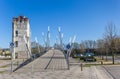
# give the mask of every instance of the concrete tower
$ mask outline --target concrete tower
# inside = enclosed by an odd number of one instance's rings
[[[20,58],[29,58],[30,57],[31,49],[31,40],[30,39],[31,35],[30,28],[29,19],[27,17],[23,16],[19,16],[18,18],[14,17],[13,19],[12,26],[12,41],[14,44],[14,51],[13,58],[17,57]],[[25,40],[26,38],[26,42]]]

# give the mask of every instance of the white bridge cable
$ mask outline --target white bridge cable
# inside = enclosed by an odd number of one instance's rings
[[[28,54],[31,58],[32,56],[32,55],[28,46],[27,40],[25,34],[23,38],[24,39],[26,47],[28,51]]]
[[[39,53],[40,53],[40,49],[39,44],[37,38],[38,37],[35,37],[35,41],[37,45]]]

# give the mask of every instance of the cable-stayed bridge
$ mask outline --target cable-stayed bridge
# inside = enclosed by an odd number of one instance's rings
[[[70,50],[70,46],[71,45],[67,46],[69,50],[69,51],[66,52],[64,51],[65,47],[63,43],[63,33],[61,33],[61,30],[59,26],[58,30],[59,34],[60,44],[57,44],[57,46],[51,48],[50,45],[50,29],[48,26],[47,38],[44,38],[44,34],[42,33],[45,45],[45,48],[44,52],[41,52],[38,45],[37,48],[38,46],[38,51],[39,51],[37,54],[31,55],[30,54],[30,58],[18,65],[17,68],[13,69],[11,69],[15,72],[23,72],[21,73],[26,72],[34,72],[39,71],[54,70],[68,70],[69,68],[69,56]],[[35,38],[36,42],[37,44],[37,38]]]

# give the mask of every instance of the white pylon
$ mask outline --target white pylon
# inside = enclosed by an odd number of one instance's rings
[[[50,45],[50,27],[48,25],[48,29],[47,38],[47,46],[49,49]]]
[[[70,46],[72,42],[71,36],[69,40]]]
[[[74,35],[72,42],[73,43],[74,43],[76,39],[76,35]]]

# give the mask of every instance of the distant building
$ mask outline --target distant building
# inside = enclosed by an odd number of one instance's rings
[[[14,57],[21,58],[25,58],[30,57],[29,53],[30,51],[31,53],[31,42],[30,38],[31,38],[30,26],[29,19],[27,17],[23,16],[19,16],[18,18],[14,17],[13,19],[12,26],[12,41],[14,44],[14,52],[13,57],[16,58]],[[27,41],[28,48],[27,49],[25,42],[24,37],[24,35]],[[28,51],[29,48],[29,52]]]

